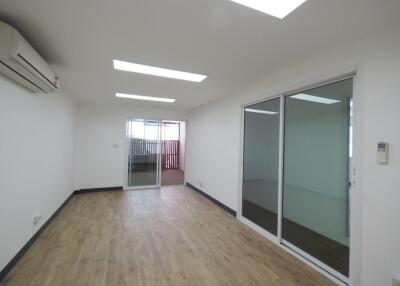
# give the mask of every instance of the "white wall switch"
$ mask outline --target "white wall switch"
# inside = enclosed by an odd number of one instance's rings
[[[380,164],[388,164],[388,160],[389,144],[385,142],[378,142],[377,147],[377,162]]]

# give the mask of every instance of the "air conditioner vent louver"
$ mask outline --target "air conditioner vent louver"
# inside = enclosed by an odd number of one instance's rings
[[[42,92],[46,92],[38,86],[33,82],[31,81],[23,75],[5,63],[6,62],[0,61],[0,62],[4,67],[5,68],[9,69],[10,73],[15,73],[20,77],[30,83],[31,85],[36,87],[38,91],[39,89]],[[1,71],[1,67],[0,69]]]

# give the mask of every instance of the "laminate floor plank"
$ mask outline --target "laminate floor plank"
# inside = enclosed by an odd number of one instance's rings
[[[124,286],[132,285],[167,286],[183,285],[232,286],[249,286],[253,285],[268,286],[331,286],[333,283],[254,231],[220,208],[199,194],[184,186],[172,186],[149,190],[104,192],[75,195],[23,256],[0,284],[0,286]]]

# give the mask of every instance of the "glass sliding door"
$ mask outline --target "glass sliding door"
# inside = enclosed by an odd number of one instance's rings
[[[242,216],[253,222],[273,234],[277,235],[278,191],[279,165],[280,101],[280,97],[249,106],[245,107],[244,112],[243,178],[242,185]]]
[[[160,185],[159,177],[160,167],[160,127],[161,122],[154,120],[132,119],[128,119],[127,124],[127,142],[128,148],[127,171],[127,188],[156,187]]]
[[[349,169],[351,157],[350,145],[351,105],[353,89],[353,79],[346,79],[285,97],[283,198],[282,213],[282,235],[283,243],[290,247],[295,248],[316,259],[328,267],[344,277],[348,277],[349,271],[349,190],[350,186]]]

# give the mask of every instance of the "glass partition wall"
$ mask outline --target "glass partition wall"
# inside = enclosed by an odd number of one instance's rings
[[[349,234],[350,230],[349,217],[350,168],[352,152],[352,106],[353,84],[353,77],[292,94],[283,95],[279,98],[264,101],[244,108],[243,159],[242,190],[242,217],[256,224],[277,237],[280,243],[308,259],[340,280],[347,283],[349,274]]]

